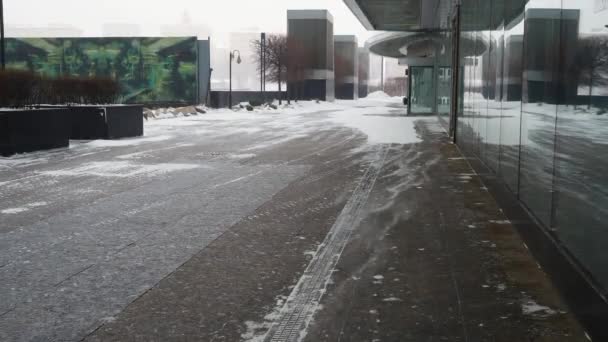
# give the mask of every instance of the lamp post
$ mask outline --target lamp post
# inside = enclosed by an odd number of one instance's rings
[[[231,52],[230,52],[229,73],[229,108],[232,108],[232,63],[235,57],[235,55],[238,55],[237,60],[237,64],[240,64],[242,60],[241,59],[240,52],[239,50],[235,50]]]
[[[6,65],[5,56],[5,42],[4,23],[3,2],[3,0],[0,0],[0,65],[2,70],[5,70],[5,63]]]

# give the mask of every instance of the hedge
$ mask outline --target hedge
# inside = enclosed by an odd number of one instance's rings
[[[14,70],[0,71],[0,107],[10,107],[14,108],[27,107],[33,107],[43,104],[61,105],[78,104],[110,104],[116,102],[120,93],[119,83],[115,79],[101,77],[87,78],[68,76],[63,76],[55,78],[40,76],[28,71]]]

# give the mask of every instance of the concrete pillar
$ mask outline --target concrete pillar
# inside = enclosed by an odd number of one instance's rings
[[[291,98],[308,100],[317,99],[325,101],[333,101],[335,88],[333,18],[327,10],[287,10],[288,26],[288,91]]]
[[[359,98],[363,98],[367,97],[368,93],[368,86],[370,69],[370,54],[368,48],[358,48],[358,61],[359,65],[358,69],[358,94]]]
[[[358,42],[356,36],[352,35],[336,35],[334,38],[334,45],[335,57],[334,61],[335,71],[335,97],[338,99],[343,99],[354,100],[358,99]]]

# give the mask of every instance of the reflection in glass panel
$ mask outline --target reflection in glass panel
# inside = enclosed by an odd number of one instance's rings
[[[563,0],[561,40],[563,54],[560,72],[560,85],[557,127],[556,156],[556,201],[554,210],[556,234],[564,244],[604,287],[608,287],[608,257],[605,250],[608,245],[608,155],[608,30],[604,27],[608,22],[608,10],[597,6],[595,0]]]
[[[474,116],[473,96],[474,90],[474,70],[477,62],[476,47],[476,36],[475,31],[478,25],[476,13],[477,5],[477,0],[468,0],[462,2],[461,17],[460,58],[461,76],[461,83],[462,87],[458,125],[458,140],[462,146],[470,152],[476,153],[476,142],[475,131],[472,125],[475,123]]]
[[[411,87],[410,97],[411,113],[431,113],[433,110],[434,99],[433,78],[433,67],[410,67]]]
[[[479,117],[480,113],[479,109],[480,97],[482,98],[481,91],[481,80],[482,59],[479,52],[483,50],[483,43],[481,37],[481,33],[478,31],[474,31],[474,61],[471,73],[471,89],[470,93],[471,109],[471,120],[472,136],[471,143],[474,145],[472,150],[478,157],[480,154],[480,128]]]
[[[450,103],[452,76],[452,72],[451,68],[447,67],[439,67],[438,70],[437,93],[437,109],[439,114],[448,114],[450,111]]]
[[[480,64],[481,68],[477,77],[477,81],[479,82],[479,92],[477,97],[478,123],[480,146],[480,158],[485,162],[487,162],[487,121],[488,101],[490,94],[489,88],[490,80],[490,62],[491,58],[490,43],[490,32],[484,24],[483,31],[479,31],[481,53],[480,60]],[[482,13],[484,17],[489,16],[491,13]],[[486,3],[491,4],[491,2],[487,2]]]
[[[562,18],[559,1],[548,2],[541,0],[531,0],[526,7],[524,25],[524,43],[523,94],[520,166],[520,199],[528,206],[541,222],[547,226],[551,226],[551,211],[552,199],[555,126],[557,107],[558,84],[556,78],[558,72],[560,51],[560,29],[563,21],[568,19]]]
[[[487,89],[488,107],[486,119],[486,131],[485,150],[486,164],[495,171],[498,171],[499,163],[499,151],[500,137],[502,80],[503,62],[503,49],[504,41],[503,37],[504,23],[504,13],[503,2],[499,1],[493,1],[490,26],[493,30],[489,34],[489,57],[487,75]]]
[[[500,161],[499,170],[500,176],[510,189],[516,193],[518,193],[519,175],[520,126],[522,103],[521,104],[522,92],[522,77],[523,41],[523,30],[524,26],[523,17],[523,8],[521,8],[522,15],[514,17],[511,22],[507,21],[504,30],[504,45],[502,89],[500,139],[500,146],[499,157]],[[505,17],[507,20],[511,17],[506,15],[509,12],[505,11]]]

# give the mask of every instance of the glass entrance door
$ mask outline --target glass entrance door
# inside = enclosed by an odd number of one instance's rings
[[[409,95],[410,110],[410,114],[432,113],[435,100],[434,87],[433,67],[410,67],[410,97]]]

